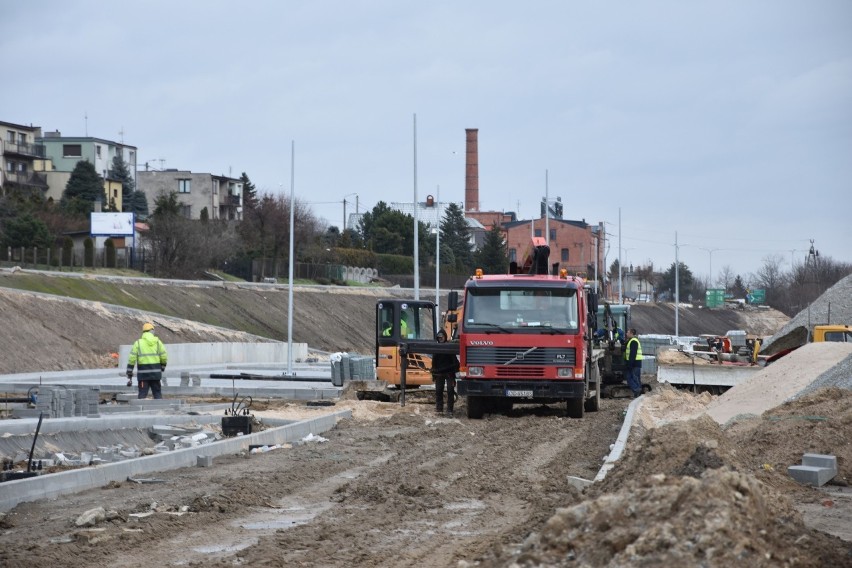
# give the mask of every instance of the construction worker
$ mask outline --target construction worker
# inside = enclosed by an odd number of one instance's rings
[[[409,316],[407,312],[403,311],[400,317],[400,337],[404,339],[408,338],[408,324],[407,319],[408,321]]]
[[[633,394],[633,398],[638,398],[642,393],[641,376],[642,362],[643,358],[641,345],[635,328],[629,328],[627,332],[627,342],[624,351],[624,356],[626,364],[626,370],[627,382]]]
[[[162,374],[165,370],[167,362],[167,354],[163,343],[154,333],[154,325],[148,321],[143,325],[141,337],[133,343],[128,360],[126,374],[128,378],[128,386],[132,386],[132,380],[134,366],[138,366],[137,378],[138,382],[138,399],[147,399],[149,387],[155,399],[162,399],[161,386]]]
[[[436,403],[436,413],[442,414],[444,406],[444,388],[446,383],[447,403],[447,416],[452,416],[455,396],[455,390],[456,374],[459,369],[459,362],[455,354],[449,353],[437,353],[432,358],[432,378],[435,383]],[[447,340],[447,332],[442,329],[437,332],[436,341],[444,344]]]

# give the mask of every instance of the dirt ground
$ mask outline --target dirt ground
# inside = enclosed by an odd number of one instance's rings
[[[122,483],[70,496],[61,501],[21,505],[0,520],[0,566],[138,566],[142,558],[148,566],[188,565],[421,566],[456,566],[460,563],[498,564],[558,509],[580,503],[582,495],[565,480],[570,475],[592,479],[620,428],[626,401],[608,400],[601,411],[576,421],[564,417],[564,407],[519,407],[509,416],[489,416],[479,421],[434,416],[431,405],[344,401],[337,407],[355,409],[353,416],[322,436],[328,441],[303,443],[265,453],[216,458],[213,468],[190,468],[156,475],[165,482],[152,484]],[[76,527],[74,522],[84,511],[103,506],[107,519],[91,528]],[[264,413],[294,417],[323,411],[295,404]]]
[[[656,415],[653,427],[639,428],[625,455],[603,482],[578,491],[567,477],[593,478],[619,431],[628,400],[603,400],[603,409],[578,421],[565,418],[563,407],[521,406],[507,416],[489,415],[483,420],[452,418],[435,416],[428,401],[406,404],[341,400],[333,409],[350,409],[354,415],[317,439],[258,454],[243,453],[214,460],[213,468],[189,468],[156,474],[157,483],[116,483],[54,501],[23,504],[0,518],[0,565],[7,567],[52,566],[135,567],[142,559],[151,566],[601,566],[852,566],[852,539],[848,517],[852,502],[848,481],[852,478],[852,391],[826,388],[775,409],[769,417],[744,420],[724,429],[705,414],[696,419],[667,421]],[[841,470],[834,484],[818,489],[800,486],[787,477],[785,469],[806,451],[827,452],[838,454]],[[663,388],[645,400],[650,409],[674,408],[692,413],[714,397]],[[298,419],[330,410],[283,402],[268,405],[257,414]],[[101,507],[104,518],[90,527],[75,524],[83,513]]]

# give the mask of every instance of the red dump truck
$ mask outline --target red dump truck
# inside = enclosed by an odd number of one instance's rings
[[[542,403],[565,402],[568,417],[581,418],[586,410],[598,411],[601,391],[599,363],[603,351],[592,348],[598,299],[581,277],[568,275],[565,270],[549,274],[549,248],[543,238],[534,238],[523,263],[506,274],[485,274],[480,270],[465,283],[463,309],[456,317],[457,333],[461,369],[458,382],[458,395],[466,397],[467,417],[476,419],[488,412],[505,412],[518,403]]]

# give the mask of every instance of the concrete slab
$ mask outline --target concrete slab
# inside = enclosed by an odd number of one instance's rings
[[[810,453],[803,454],[802,465],[807,466],[820,467],[832,470],[836,476],[837,470],[837,460],[836,456]]]
[[[820,487],[825,484],[836,476],[836,472],[826,468],[802,465],[788,466],[788,474],[797,481],[802,484]]]
[[[747,381],[763,367],[756,366],[713,365],[657,365],[657,378],[658,382],[683,385],[689,385],[693,384],[711,386],[732,387]]]

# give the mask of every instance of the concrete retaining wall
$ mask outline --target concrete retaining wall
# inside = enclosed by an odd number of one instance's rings
[[[0,483],[0,511],[8,511],[20,503],[46,499],[51,499],[85,490],[104,486],[113,481],[124,481],[129,477],[145,475],[155,472],[196,466],[198,457],[213,457],[246,451],[250,445],[273,445],[296,441],[312,433],[317,434],[331,429],[339,419],[351,417],[351,411],[341,411],[248,435],[231,438],[200,446],[113,463],[24,479]]]
[[[195,343],[165,344],[168,355],[169,365],[178,365],[182,366],[199,365],[243,363],[270,363],[288,361],[288,343],[235,343]],[[308,355],[308,347],[306,343],[293,343],[293,360],[305,360]],[[119,368],[125,370],[131,346],[122,344],[119,348]]]

